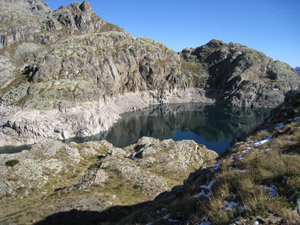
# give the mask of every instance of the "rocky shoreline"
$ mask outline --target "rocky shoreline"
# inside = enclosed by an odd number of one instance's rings
[[[206,97],[203,90],[193,88],[184,90],[176,90],[169,92],[148,91],[146,92],[128,93],[112,97],[108,97],[97,102],[87,102],[78,104],[78,106],[72,108],[47,110],[28,110],[15,107],[1,107],[0,111],[3,115],[0,120],[1,129],[0,130],[0,146],[13,146],[33,144],[46,138],[51,138],[59,140],[63,140],[75,137],[87,137],[107,130],[120,118],[120,114],[131,111],[135,111],[152,105],[166,103],[170,104],[175,103],[200,102],[203,103],[214,103],[215,101]]]

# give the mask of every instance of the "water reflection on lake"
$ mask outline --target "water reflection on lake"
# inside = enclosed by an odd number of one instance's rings
[[[232,139],[243,135],[249,132],[261,123],[265,118],[269,116],[270,109],[226,107],[221,105],[205,105],[197,103],[191,103],[187,104],[177,104],[158,106],[152,106],[143,110],[135,112],[123,114],[121,119],[108,131],[86,138],[76,138],[68,140],[67,142],[76,141],[76,142],[93,141],[106,139],[117,147],[124,147],[134,143],[143,136],[148,136],[158,138],[162,140],[170,138],[177,141],[187,139],[191,139],[200,144],[204,144],[210,149],[214,150],[218,153],[224,152],[229,145]]]

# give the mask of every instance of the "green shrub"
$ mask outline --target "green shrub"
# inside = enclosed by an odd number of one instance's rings
[[[8,160],[10,161],[6,161],[5,164],[6,166],[11,167],[12,167],[19,163],[19,161],[17,160]]]

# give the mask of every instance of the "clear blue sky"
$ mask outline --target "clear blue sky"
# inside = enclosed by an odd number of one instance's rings
[[[207,43],[212,39],[218,39],[227,42],[234,42],[243,44],[249,47],[263,52],[274,59],[286,62],[293,67],[300,66],[300,0],[192,0],[153,0],[149,1],[137,0],[90,0],[89,2],[96,13],[103,19],[124,28],[126,32],[138,37],[148,37],[162,43],[176,51],[180,51],[184,48],[189,47],[196,47]],[[67,5],[74,1],[68,0],[62,0],[58,1],[50,0],[45,0],[52,10],[56,9],[61,5]]]

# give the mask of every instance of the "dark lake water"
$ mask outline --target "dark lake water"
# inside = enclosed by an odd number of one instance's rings
[[[197,103],[176,104],[153,106],[140,111],[123,114],[121,119],[108,131],[88,138],[76,138],[67,141],[83,142],[93,140],[101,140],[105,139],[112,143],[118,147],[124,147],[133,144],[140,138],[144,136],[148,136],[158,138],[161,140],[170,138],[176,141],[187,139],[193,140],[199,144],[203,144],[208,148],[214,150],[218,153],[224,152],[229,146],[232,139],[246,134],[259,125],[270,113],[270,109],[226,107],[221,105],[205,105]]]
[[[134,143],[143,136],[148,136],[158,138],[161,140],[171,138],[176,141],[180,140],[189,139],[196,141],[198,144],[202,144],[219,153],[223,153],[229,146],[232,139],[244,135],[249,132],[261,123],[265,118],[269,116],[270,109],[226,107],[221,105],[205,105],[197,103],[190,103],[188,104],[174,104],[158,106],[152,106],[140,111],[122,114],[122,118],[107,131],[87,138],[75,138],[67,140],[66,142],[74,141],[78,142],[93,141],[106,139],[117,147],[124,147]],[[0,148],[0,153],[21,151],[21,146],[17,149],[9,148]]]

